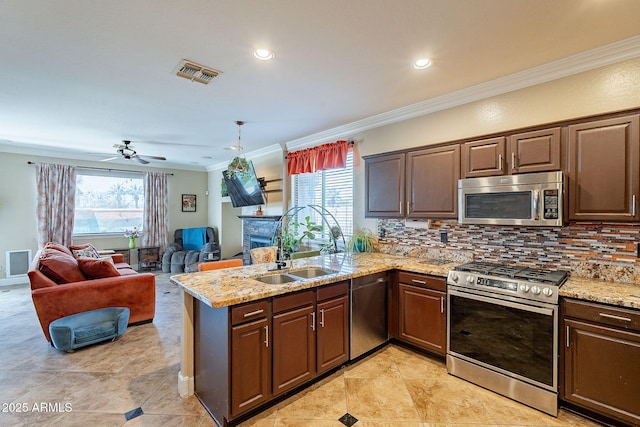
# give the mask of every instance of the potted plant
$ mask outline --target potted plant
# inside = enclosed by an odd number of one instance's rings
[[[232,178],[237,177],[240,179],[246,178],[251,176],[251,170],[250,166],[248,162],[245,158],[239,157],[234,157],[229,164],[227,170],[224,172],[227,177],[231,179]]]
[[[313,221],[312,221],[310,216],[306,216],[304,224],[297,221],[292,221],[287,224],[286,228],[283,229],[281,234],[283,255],[285,259],[290,259],[292,253],[299,252],[303,243],[304,239],[307,239],[307,247],[310,247],[311,240],[315,240],[317,232],[321,232],[324,228]]]
[[[351,252],[375,252],[375,247],[376,239],[372,231],[366,228],[359,228],[354,231],[354,233],[347,243],[347,250]]]

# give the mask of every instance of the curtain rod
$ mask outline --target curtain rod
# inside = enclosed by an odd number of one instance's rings
[[[96,170],[101,170],[117,172],[138,173],[144,173],[143,171],[127,170],[118,169],[106,168],[93,167],[77,166],[77,167],[81,169]],[[36,163],[31,161],[27,161],[27,164],[31,165],[35,165]],[[167,173],[167,175],[171,176],[175,176],[174,175],[173,173]]]

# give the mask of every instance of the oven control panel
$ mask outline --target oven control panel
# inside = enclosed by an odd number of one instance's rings
[[[517,283],[499,280],[491,278],[483,277],[478,277],[476,280],[476,285],[480,286],[484,286],[503,289],[514,292],[518,292],[518,287]]]
[[[492,292],[533,300],[553,303],[557,303],[558,297],[553,286],[548,287],[541,283],[533,283],[525,281],[508,279],[492,276],[480,275],[469,272],[453,271],[449,271],[447,283],[453,285],[469,288],[483,289]]]

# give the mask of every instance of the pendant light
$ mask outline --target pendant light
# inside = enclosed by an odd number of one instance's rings
[[[232,145],[228,147],[226,147],[227,150],[236,151],[243,151],[243,148],[241,142],[241,126],[245,123],[242,121],[236,121],[235,123],[237,124],[238,128],[238,140],[237,145]]]

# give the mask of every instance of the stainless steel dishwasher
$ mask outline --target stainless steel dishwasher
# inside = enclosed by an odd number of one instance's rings
[[[350,359],[354,359],[384,343],[388,340],[387,316],[387,288],[388,276],[386,272],[352,279],[350,290]]]

